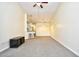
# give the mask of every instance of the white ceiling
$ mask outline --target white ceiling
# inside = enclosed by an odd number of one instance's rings
[[[34,7],[32,6],[36,3],[32,2],[21,2],[20,5],[24,8],[28,15],[28,20],[29,20],[36,23],[37,22],[49,22],[53,16],[59,4],[58,2],[50,2],[47,4],[43,4],[44,7],[43,8],[37,7],[39,6]]]

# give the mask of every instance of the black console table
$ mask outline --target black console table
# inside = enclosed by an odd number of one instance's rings
[[[17,48],[18,47],[25,42],[25,41],[24,37],[18,36],[20,37],[17,37],[10,39],[10,48]]]

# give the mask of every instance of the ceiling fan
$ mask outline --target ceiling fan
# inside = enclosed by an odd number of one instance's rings
[[[48,4],[48,2],[37,2],[32,6],[34,7],[38,6],[42,8],[43,8],[43,5],[41,4]]]

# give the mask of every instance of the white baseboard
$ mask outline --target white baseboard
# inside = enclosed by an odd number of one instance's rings
[[[65,45],[61,42],[57,40],[51,36],[51,38],[52,38],[58,42],[66,48],[72,52],[76,55],[79,56],[79,53],[75,52],[74,50],[70,48],[66,45]]]
[[[1,52],[9,48],[9,41],[5,41],[7,42],[0,43],[0,52]]]
[[[1,52],[9,48],[10,47],[6,47],[2,49],[0,51]]]

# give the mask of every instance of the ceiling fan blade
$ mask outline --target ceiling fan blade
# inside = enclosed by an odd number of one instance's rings
[[[47,4],[49,2],[41,2]]]
[[[44,6],[40,5],[41,8],[44,8],[42,7]]]
[[[34,7],[38,4],[34,4],[33,7]]]

